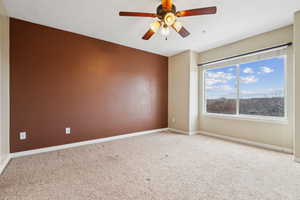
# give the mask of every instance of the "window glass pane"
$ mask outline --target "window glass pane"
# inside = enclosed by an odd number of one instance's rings
[[[236,89],[236,82],[237,66],[229,66],[224,68],[210,69],[205,71],[205,93],[206,111],[207,113],[230,114],[236,114],[237,110],[236,105],[237,90]]]
[[[273,58],[240,65],[240,95],[239,110],[240,114],[262,116],[281,117],[285,117],[284,96],[284,91],[285,73],[284,69],[285,63],[285,57],[279,57],[277,58]]]

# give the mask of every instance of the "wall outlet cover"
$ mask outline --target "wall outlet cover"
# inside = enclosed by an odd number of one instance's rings
[[[19,138],[21,139],[19,140],[25,140],[27,136],[27,133],[25,132],[20,132]]]
[[[71,134],[71,128],[66,128],[65,131],[66,134]]]

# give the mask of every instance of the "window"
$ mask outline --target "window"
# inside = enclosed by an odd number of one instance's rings
[[[204,70],[204,97],[205,112],[211,114],[222,114],[240,116],[265,117],[280,118],[286,117],[285,94],[285,56],[277,56],[271,58],[255,60],[250,62],[244,62],[241,64],[232,64],[225,66],[208,69]]]
[[[236,66],[231,66],[227,67],[219,68],[215,69],[207,70],[205,74],[206,99],[206,110],[208,113],[229,114],[236,114],[237,110],[237,106],[236,102],[237,98],[237,90],[235,89],[237,80],[236,72],[237,70]]]

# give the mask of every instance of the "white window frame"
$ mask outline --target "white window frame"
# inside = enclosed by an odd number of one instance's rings
[[[202,91],[202,107],[202,114],[208,117],[221,118],[235,119],[240,120],[255,121],[264,122],[277,123],[284,124],[288,124],[288,90],[287,83],[288,85],[287,66],[287,55],[283,55],[279,56],[274,56],[267,58],[268,59],[279,58],[284,58],[284,113],[284,117],[261,116],[259,115],[249,115],[241,114],[239,113],[240,87],[240,65],[250,63],[252,62],[242,62],[238,64],[219,67],[205,67],[202,71],[202,86],[203,84]],[[237,76],[236,81],[236,89],[237,93],[236,102],[236,114],[229,114],[209,113],[207,112],[206,91],[205,74],[207,70],[215,69],[219,69],[227,67],[231,67],[229,66],[235,66],[237,72],[236,73]],[[257,59],[256,61],[265,60],[267,59]]]

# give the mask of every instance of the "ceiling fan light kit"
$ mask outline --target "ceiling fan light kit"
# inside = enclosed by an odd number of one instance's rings
[[[166,37],[168,36],[170,32],[170,28],[172,28],[179,34],[184,38],[190,35],[190,34],[177,19],[177,18],[184,17],[201,15],[216,14],[218,8],[214,7],[200,8],[196,9],[179,11],[176,10],[176,6],[174,5],[172,0],[162,0],[162,4],[157,7],[156,14],[154,13],[131,12],[120,12],[119,14],[120,16],[141,17],[146,17],[157,18],[157,20],[150,24],[150,28],[142,38],[142,39],[147,40],[149,40],[161,27],[161,34]]]

